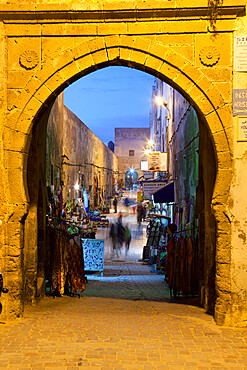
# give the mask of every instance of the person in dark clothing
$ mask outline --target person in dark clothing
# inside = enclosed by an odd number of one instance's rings
[[[129,212],[129,208],[130,202],[128,198],[126,197],[124,201],[126,208],[127,212]]]
[[[122,223],[122,222],[117,221],[119,222],[117,222],[118,228],[118,246],[119,250],[121,250],[123,246],[124,238],[125,229]]]
[[[112,245],[113,251],[112,249],[112,254],[116,254],[117,256],[119,255],[118,250],[118,224],[116,223],[112,223],[110,227],[110,231],[109,236],[112,240]]]
[[[142,215],[141,214],[142,218],[142,221],[145,221],[146,219],[146,212],[147,214],[145,205],[142,205],[142,207],[141,211]]]
[[[113,201],[114,208],[114,212],[117,213],[117,204],[118,202],[116,196]]]
[[[131,239],[131,232],[128,226],[128,224],[125,225],[124,235],[125,251],[125,255],[127,255],[129,250]]]
[[[142,216],[142,214],[143,210],[142,212],[143,207],[142,204],[138,204],[137,207],[137,218],[138,228],[139,232],[141,228]]]

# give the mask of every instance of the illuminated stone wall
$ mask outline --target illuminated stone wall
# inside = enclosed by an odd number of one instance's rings
[[[59,188],[61,181],[63,181],[63,190],[64,201],[65,203],[69,194],[71,201],[76,199],[76,193],[74,187],[75,183],[80,185],[80,192],[84,188],[90,196],[92,204],[94,203],[94,196],[93,192],[94,178],[96,176],[98,180],[98,191],[100,196],[104,201],[107,194],[113,195],[114,184],[118,178],[118,161],[116,155],[102,143],[100,139],[75,115],[63,104],[63,96],[61,93],[53,105],[48,122],[47,135],[47,147],[46,151],[47,165],[46,170],[47,185],[54,185],[54,196]],[[51,178],[51,164],[53,164],[53,182]],[[56,179],[55,173],[58,173],[58,182]]]

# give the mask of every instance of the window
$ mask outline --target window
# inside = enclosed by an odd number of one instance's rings
[[[129,156],[134,156],[134,150],[129,150]]]

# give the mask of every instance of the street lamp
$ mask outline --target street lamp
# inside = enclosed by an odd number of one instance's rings
[[[151,152],[151,148],[147,148],[144,150],[144,154],[149,155]]]
[[[162,105],[167,109],[168,113],[168,118],[167,116],[168,120],[169,120],[171,116],[171,114],[167,104],[163,99],[161,96],[155,96],[155,98],[156,104],[162,106]]]
[[[144,154],[147,155],[149,155],[154,149],[154,142],[152,140],[148,140],[148,141],[144,150]]]

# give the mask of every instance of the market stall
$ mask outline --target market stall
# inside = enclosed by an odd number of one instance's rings
[[[50,254],[48,257],[46,269],[46,295],[59,296],[64,294],[73,296],[82,293],[85,289],[86,277],[85,279],[83,253],[80,239],[78,235],[69,233],[65,224],[60,228],[56,223],[50,222],[47,228],[47,238],[49,245]]]

